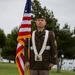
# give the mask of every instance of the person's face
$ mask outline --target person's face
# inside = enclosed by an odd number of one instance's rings
[[[42,18],[38,18],[36,21],[36,25],[38,28],[42,28],[45,27],[46,23],[46,20]]]

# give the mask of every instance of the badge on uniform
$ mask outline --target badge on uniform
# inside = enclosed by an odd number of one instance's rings
[[[35,55],[35,61],[42,61],[42,55]]]

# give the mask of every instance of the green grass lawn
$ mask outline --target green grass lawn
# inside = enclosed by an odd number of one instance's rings
[[[16,64],[10,63],[11,64],[7,63],[0,63],[0,75],[19,75],[19,74]],[[52,69],[50,72],[50,75],[75,75],[75,72],[70,71],[66,71],[62,70],[61,73],[56,73],[56,69]]]
[[[18,70],[16,66],[16,64],[3,63],[0,63],[0,75],[19,75]]]

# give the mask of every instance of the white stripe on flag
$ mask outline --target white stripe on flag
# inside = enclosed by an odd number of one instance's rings
[[[24,51],[22,53],[24,56]]]
[[[31,17],[31,13],[26,13],[22,16],[24,17],[28,16],[26,17]]]
[[[18,43],[17,48],[18,49],[21,45],[22,44]]]
[[[24,20],[20,23],[23,24],[31,24],[31,20]]]
[[[31,28],[21,28],[19,32],[28,32],[26,31],[30,32],[31,30]]]
[[[19,58],[22,69],[24,70],[24,63],[20,56],[17,57]]]

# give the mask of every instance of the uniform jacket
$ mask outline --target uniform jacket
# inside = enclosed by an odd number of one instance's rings
[[[48,67],[50,63],[56,64],[57,48],[56,47],[55,41],[55,37],[52,31],[49,31],[48,39],[47,42],[46,46],[50,46],[50,50],[44,50],[43,54],[42,55],[42,61],[35,61],[34,55],[35,57],[35,55],[33,50],[30,50],[30,60],[28,60],[28,44],[26,41],[25,51],[24,49],[25,53],[25,62],[29,61],[30,63],[30,69],[33,70],[47,70],[51,69]],[[41,31],[43,32],[38,32],[36,29],[35,36],[35,40],[34,38],[36,46],[38,52],[38,54],[42,46],[44,39],[45,34],[45,30]],[[32,47],[32,41],[31,39],[30,44]]]

